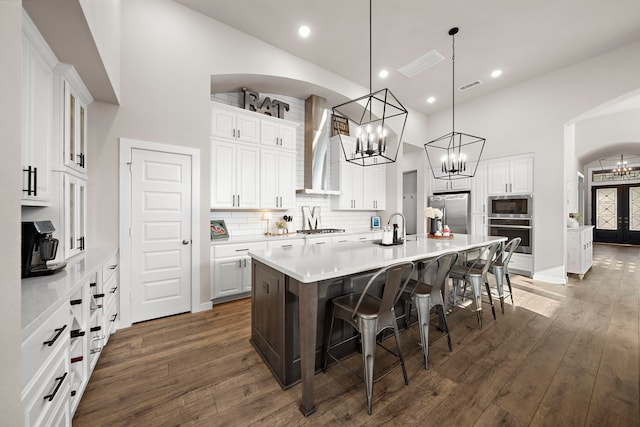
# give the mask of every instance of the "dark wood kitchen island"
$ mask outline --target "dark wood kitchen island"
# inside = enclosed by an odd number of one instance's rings
[[[252,259],[252,321],[251,342],[283,389],[302,382],[302,401],[300,410],[306,417],[315,411],[313,398],[315,373],[321,370],[322,344],[328,304],[332,298],[359,290],[363,280],[345,280],[398,262],[423,260],[451,251],[467,251],[498,241],[506,241],[504,237],[457,235],[452,240],[438,240],[412,236],[402,245],[385,247],[372,242],[362,242],[299,246],[250,252]]]

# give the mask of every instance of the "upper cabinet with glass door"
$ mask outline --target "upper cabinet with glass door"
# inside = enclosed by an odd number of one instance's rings
[[[74,67],[66,64],[60,64],[56,67],[57,79],[55,90],[58,102],[56,106],[59,110],[59,117],[56,121],[59,127],[58,132],[61,141],[59,159],[62,170],[86,175],[87,171],[87,105],[93,101],[91,95],[77,73]]]

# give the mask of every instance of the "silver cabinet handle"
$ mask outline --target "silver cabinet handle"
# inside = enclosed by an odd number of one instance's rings
[[[245,257],[244,262],[244,266],[246,269],[247,263],[247,261]]]
[[[237,137],[240,138],[241,137],[240,133],[240,129],[238,129],[237,132]]]
[[[508,192],[508,184],[505,184],[505,192]]]
[[[233,197],[232,206],[235,207],[235,198],[236,198],[235,194],[231,197]]]
[[[239,268],[242,268],[242,259],[239,259]]]
[[[237,206],[240,207],[240,195],[237,195]]]
[[[282,208],[283,207],[282,196],[280,196],[280,207]]]
[[[232,133],[234,138],[236,137],[236,128],[235,130],[234,128]]]

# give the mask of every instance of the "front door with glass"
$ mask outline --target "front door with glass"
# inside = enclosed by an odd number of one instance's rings
[[[604,186],[592,187],[592,218],[594,218],[594,241],[599,242],[631,244],[640,245],[640,184],[624,184],[626,185]]]

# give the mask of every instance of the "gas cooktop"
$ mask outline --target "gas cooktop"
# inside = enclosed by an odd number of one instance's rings
[[[343,229],[329,228],[325,228],[323,229],[315,229],[301,230],[297,230],[297,233],[302,234],[317,234],[336,233],[341,233],[346,231]]]

